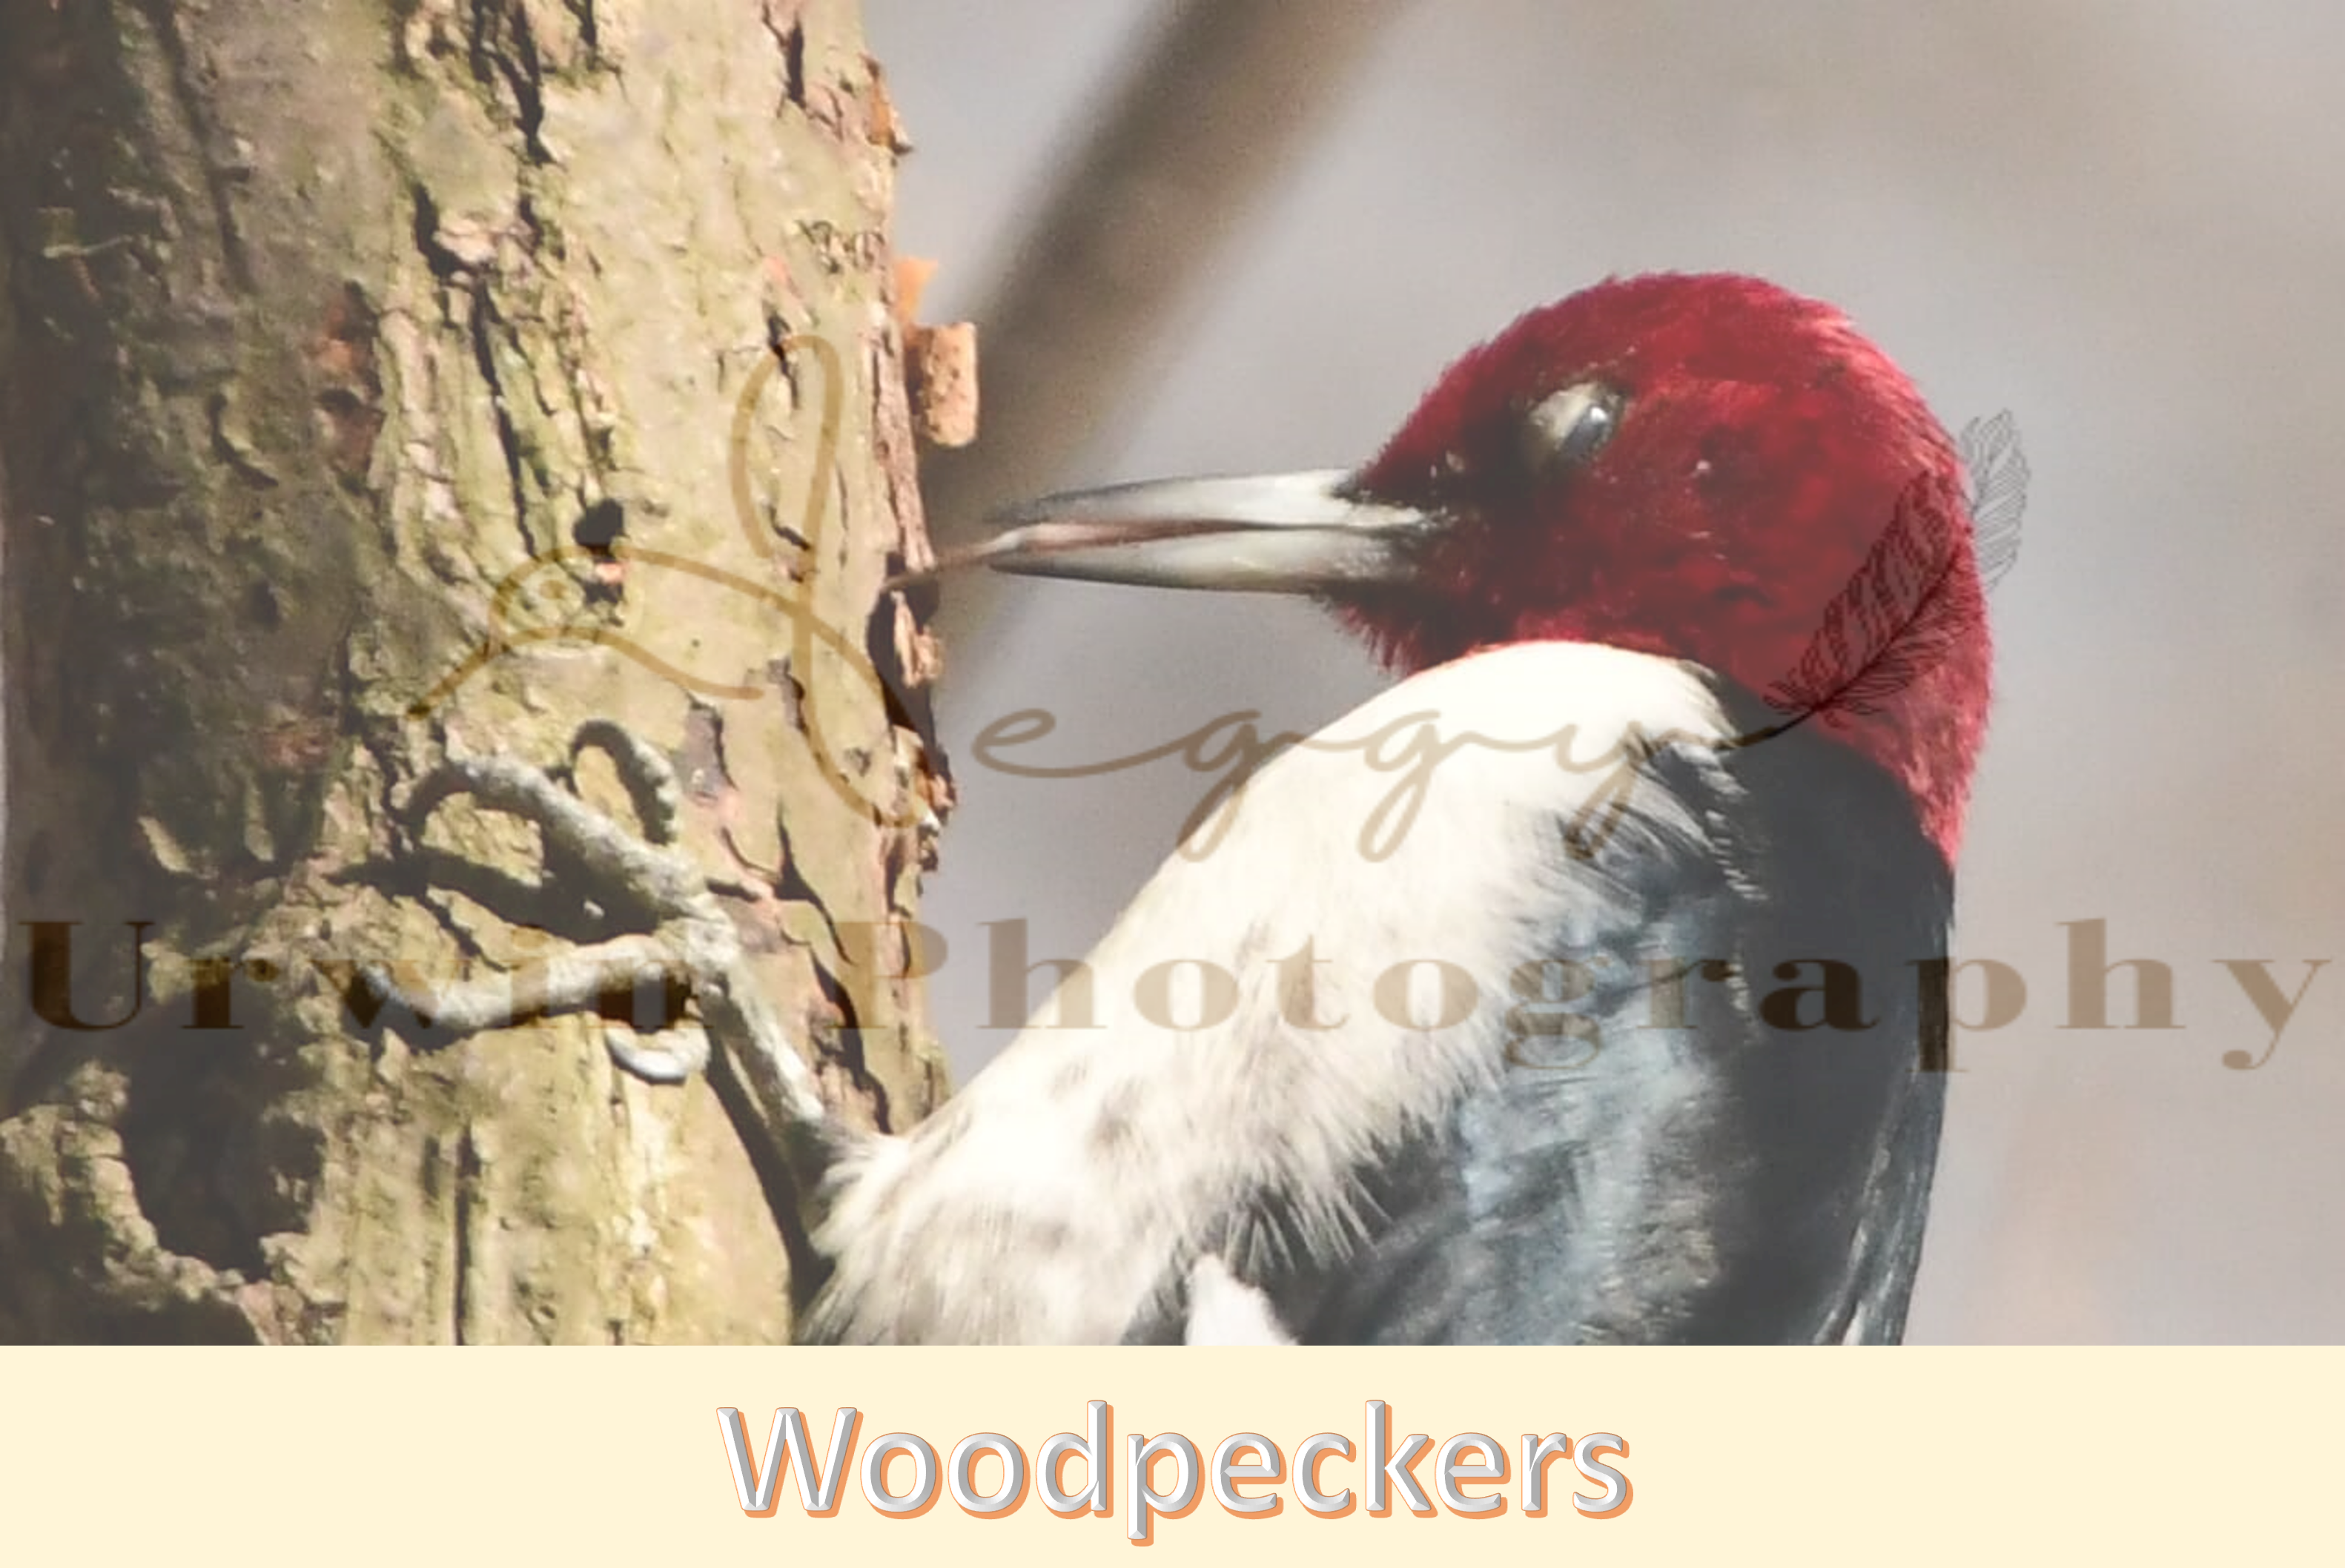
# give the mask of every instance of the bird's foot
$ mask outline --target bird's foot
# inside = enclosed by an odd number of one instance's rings
[[[704,1023],[682,1016],[678,1004],[686,994],[706,1005],[713,996],[738,997],[743,989],[739,935],[701,871],[675,844],[680,793],[673,769],[659,751],[614,722],[592,719],[576,731],[563,777],[503,757],[451,759],[420,781],[403,809],[410,830],[419,838],[436,809],[458,796],[534,824],[543,836],[547,863],[577,879],[576,891],[614,918],[632,918],[648,928],[522,965],[502,976],[431,990],[405,986],[382,966],[365,967],[360,976],[377,996],[413,1013],[441,1040],[473,1033],[552,1013],[597,1008],[615,1023],[605,1033],[606,1050],[618,1067],[651,1084],[679,1084],[707,1067],[712,1044]],[[641,825],[639,832],[585,802],[563,781],[589,748],[609,757]],[[621,1021],[634,1017],[634,999],[655,984],[664,993],[666,1044],[643,1044]]]

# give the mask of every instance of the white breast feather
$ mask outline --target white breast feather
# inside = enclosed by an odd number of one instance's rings
[[[1577,772],[1558,764],[1557,748],[1515,751],[1463,738],[1526,745],[1576,728],[1563,751],[1584,765],[1614,752],[1627,731],[1721,738],[1725,724],[1708,688],[1682,664],[1596,646],[1545,642],[1490,650],[1419,675],[1380,695],[1271,764],[1247,786],[1223,840],[1201,860],[1172,856],[1090,957],[1096,1029],[1059,1028],[1055,997],[992,1064],[930,1120],[844,1177],[820,1240],[838,1266],[817,1317],[847,1339],[1074,1343],[1116,1340],[1154,1292],[1205,1252],[1227,1252],[1243,1271],[1248,1247],[1279,1244],[1242,1226],[1247,1198],[1268,1189],[1301,1198],[1304,1244],[1323,1257],[1347,1243],[1353,1170],[1498,1071],[1510,980],[1530,932],[1593,925],[1603,896],[1560,852],[1557,828],[1620,782],[1611,767]],[[1479,1008],[1460,1026],[1427,1032],[1386,1019],[1373,1003],[1376,978],[1396,963],[1431,958],[1459,965],[1478,987]],[[1234,976],[1239,1002],[1226,1022],[1186,1031],[1148,1018],[1134,990],[1152,965],[1201,959]],[[1363,853],[1362,833],[1403,779],[1391,765],[1416,736],[1456,747],[1431,772],[1421,810],[1379,861]],[[1278,962],[1313,942],[1317,1014],[1343,1026],[1314,1033],[1282,1018]],[[1639,806],[1670,809],[1659,783],[1638,780]],[[1197,998],[1174,986],[1177,1017],[1193,1018]],[[1381,771],[1361,748],[1381,735]]]

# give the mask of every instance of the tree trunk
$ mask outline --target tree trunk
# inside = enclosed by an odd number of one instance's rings
[[[909,1125],[942,1091],[900,942],[945,787],[916,735],[931,648],[884,576],[925,554],[886,229],[898,134],[850,0],[0,0],[0,519],[5,527],[6,915],[15,945],[0,1082],[0,1328],[8,1339],[446,1341],[778,1340],[790,1329],[787,1252],[726,1074],[655,1088],[614,1068],[594,1010],[445,1042],[374,1007],[353,966],[380,962],[432,985],[500,972],[604,928],[518,820],[452,802],[415,821],[406,798],[441,757],[500,753],[561,768],[582,720],[616,719],[673,761],[683,787],[682,844],[725,894],[763,983],[848,1120]],[[574,787],[624,820],[627,799],[592,751]]]

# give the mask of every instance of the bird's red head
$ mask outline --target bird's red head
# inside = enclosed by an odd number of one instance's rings
[[[1363,496],[1442,519],[1416,545],[1412,571],[1334,596],[1390,663],[1413,670],[1493,644],[1538,639],[1593,641],[1691,661],[1760,694],[1780,690],[1808,663],[1807,699],[1829,698],[1826,726],[1904,782],[1932,838],[1952,860],[1985,721],[1991,659],[1957,453],[1906,376],[1833,308],[1738,275],[1655,275],[1608,281],[1530,313],[1452,365],[1355,484]]]
[[[1311,592],[1331,602],[1396,667],[1413,671],[1493,645],[1543,638],[1598,642],[1694,663],[1808,721],[1863,752],[1903,783],[1926,832],[1952,862],[1985,721],[1991,659],[1957,452],[1906,377],[1834,309],[1747,276],[1658,275],[1608,281],[1530,313],[1452,365],[1374,460],[1358,472],[1165,482],[1051,498],[1020,511],[1022,526],[972,555],[1008,570],[1163,585]]]

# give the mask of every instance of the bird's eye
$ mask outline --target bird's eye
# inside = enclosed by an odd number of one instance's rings
[[[1590,459],[1611,436],[1618,423],[1624,401],[1619,393],[1600,382],[1589,382],[1564,388],[1536,403],[1525,416],[1522,431],[1524,455],[1533,473],[1579,465]]]

